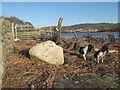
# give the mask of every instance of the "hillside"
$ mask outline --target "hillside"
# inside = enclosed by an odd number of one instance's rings
[[[118,24],[116,23],[86,23],[84,24],[78,24],[67,26],[62,26],[62,32],[74,32],[75,31],[80,32],[84,32],[88,30],[89,31],[93,31],[91,30],[95,31],[96,30],[101,32],[110,31],[119,31],[118,26]],[[49,27],[44,27],[41,29],[48,30],[49,30]],[[53,26],[54,29],[56,26]]]
[[[64,31],[65,30],[74,30],[82,28],[83,30],[87,29],[91,29],[95,30],[96,29],[100,31],[118,31],[118,24],[116,23],[95,23],[93,24],[88,23],[84,24],[79,24],[68,26],[63,26],[62,30]]]

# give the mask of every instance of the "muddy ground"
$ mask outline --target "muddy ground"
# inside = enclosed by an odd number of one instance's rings
[[[99,64],[95,61],[92,58],[93,52],[89,53],[88,55],[88,59],[89,60],[85,61],[81,58],[75,56],[68,53],[64,53],[65,63],[62,65],[57,66],[55,65],[51,65],[46,63],[40,62],[37,61],[39,60],[34,60],[30,59],[29,54],[28,52],[30,48],[38,43],[43,42],[41,41],[35,41],[21,40],[16,42],[15,43],[14,52],[7,56],[7,66],[5,75],[3,79],[3,90],[6,88],[29,88],[29,86],[34,85],[36,89],[37,88],[85,88],[83,89],[92,88],[104,88],[102,89],[118,88],[119,86],[119,79],[120,71],[118,65],[119,64],[118,57],[118,53],[108,53],[104,59],[105,59],[103,63],[101,61]],[[65,44],[68,43],[75,41],[71,39],[69,40],[63,40],[65,41],[59,45],[65,49],[69,49],[69,47],[65,47]],[[96,41],[92,43],[96,48],[100,48],[105,42],[96,42]],[[82,40],[78,40],[78,46],[86,45],[87,43],[86,41]],[[110,50],[117,50],[111,44],[110,46]]]

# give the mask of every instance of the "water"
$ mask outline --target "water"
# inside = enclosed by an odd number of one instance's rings
[[[93,37],[95,37],[106,38],[107,36],[107,34],[111,34],[114,35],[115,38],[119,38],[118,34],[120,33],[118,32],[94,32],[89,34]],[[74,38],[74,33],[62,33],[62,36],[65,38]],[[78,38],[84,38],[82,37],[87,36],[87,33],[83,32],[80,32],[76,33],[76,34]]]

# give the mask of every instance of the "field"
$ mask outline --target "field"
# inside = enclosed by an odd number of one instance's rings
[[[64,56],[65,62],[63,65],[55,66],[57,65],[51,65],[46,63],[40,62],[37,61],[39,60],[34,60],[30,59],[29,54],[29,52],[28,54],[30,48],[38,43],[42,42],[44,41],[28,40],[22,40],[15,42],[14,52],[9,54],[9,56],[7,56],[7,66],[5,75],[3,79],[3,90],[6,88],[29,88],[31,84],[35,86],[35,88],[85,88],[83,89],[90,88],[104,88],[102,89],[118,88],[119,86],[119,77],[120,73],[118,65],[119,64],[118,57],[119,52],[109,53],[107,54],[103,63],[101,62],[98,64],[96,61],[92,60],[92,58],[93,52],[89,53],[88,55],[88,59],[89,60],[85,61],[81,58],[79,58],[73,55],[64,52]],[[67,49],[67,47],[64,47],[66,41],[68,44],[69,42],[73,42],[76,40],[72,39],[66,39],[59,45],[61,46],[65,49]],[[100,42],[93,42],[94,47],[99,48],[106,42],[101,42],[98,40]],[[82,39],[79,39],[78,42],[79,45],[77,46],[86,45],[87,43],[87,41]],[[113,50],[118,51],[117,49],[113,47],[113,44],[110,45],[110,50]]]

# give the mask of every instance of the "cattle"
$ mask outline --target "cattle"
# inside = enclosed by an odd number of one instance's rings
[[[94,51],[94,47],[90,44],[85,47],[83,47],[83,46],[79,48],[79,52],[82,56],[84,59],[85,61],[86,59],[86,57],[88,53],[89,52],[93,49]]]
[[[103,57],[110,51],[108,51],[110,43],[106,43],[108,44],[104,44],[101,48],[102,49],[97,50],[94,55],[95,61],[96,59],[99,64],[99,61],[101,58],[103,63]]]

